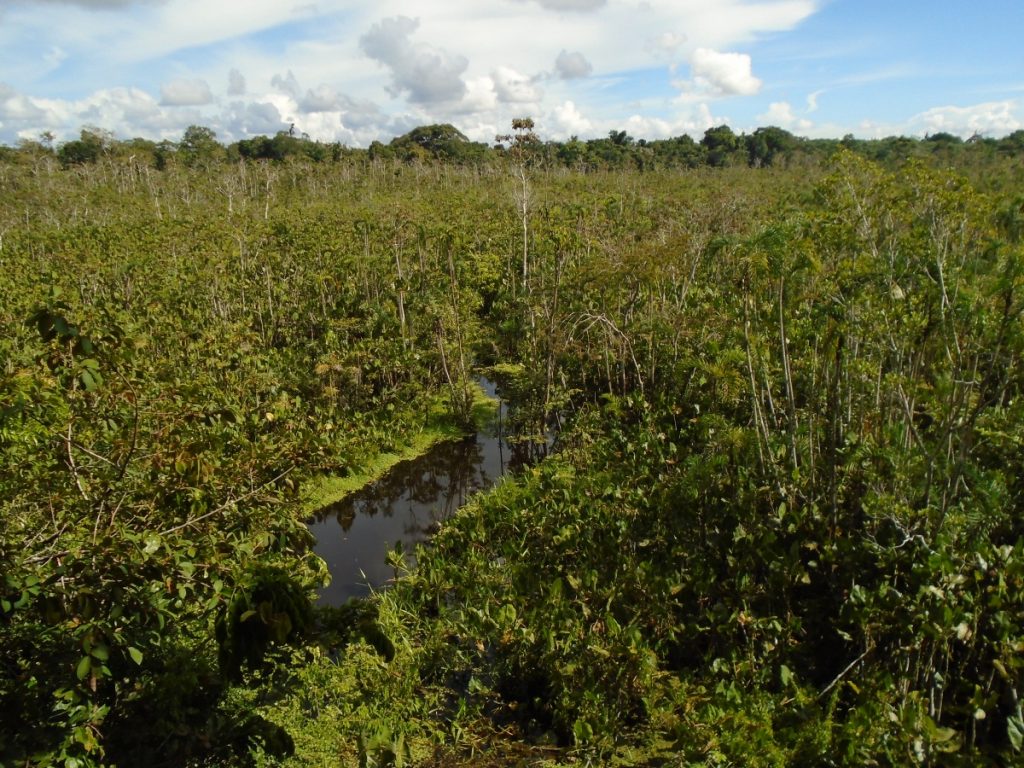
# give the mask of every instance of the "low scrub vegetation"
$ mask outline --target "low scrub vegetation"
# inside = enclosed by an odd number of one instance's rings
[[[1022,528],[1024,212],[1012,136],[1001,143],[916,142],[900,154],[887,142],[830,146],[828,158],[776,134],[704,136],[699,163],[570,163],[522,126],[504,151],[478,147],[461,163],[464,138],[440,125],[417,130],[389,149],[296,156],[294,136],[247,144],[229,164],[214,138],[196,129],[184,147],[156,147],[152,166],[92,137],[56,155],[28,145],[0,156],[0,564],[0,756],[9,765],[332,765],[553,764],[814,766],[1015,764],[1024,748],[1024,532]],[[310,492],[324,476],[357,477],[439,427],[472,428],[480,367],[488,365],[510,407],[508,428],[524,442],[558,431],[554,455],[462,508],[418,554],[414,570],[396,555],[397,583],[369,600],[313,611],[308,601],[326,577],[304,522]],[[659,151],[617,133],[606,141],[631,157],[660,157]]]

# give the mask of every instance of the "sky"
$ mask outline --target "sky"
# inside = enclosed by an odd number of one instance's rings
[[[1000,137],[1024,127],[1024,0],[479,0],[102,0],[0,0],[0,145],[52,133],[58,142],[74,139],[85,125],[111,132],[117,138],[179,139],[190,124],[210,127],[223,142],[290,129],[314,139],[364,147],[429,123],[451,123],[473,140],[489,142],[508,130],[513,117],[532,116],[542,140],[589,139],[623,129],[635,138],[657,139],[687,134],[699,139],[707,128],[725,123],[740,133],[773,124],[805,137],[924,135],[939,132]]]

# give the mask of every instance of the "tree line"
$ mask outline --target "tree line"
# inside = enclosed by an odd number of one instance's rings
[[[920,138],[895,136],[879,139],[856,139],[852,134],[839,139],[808,139],[776,126],[760,127],[750,133],[737,133],[726,124],[708,128],[698,141],[686,134],[666,139],[650,140],[632,137],[624,130],[611,130],[607,137],[582,140],[575,136],[565,141],[539,141],[530,149],[531,164],[585,171],[625,169],[653,170],[658,169],[740,166],[758,167],[795,164],[820,164],[841,148],[888,165],[915,158],[947,165],[983,161],[994,156],[1019,156],[1024,153],[1024,129],[999,138],[975,135],[966,140],[943,131]],[[352,148],[340,143],[315,141],[293,127],[270,136],[260,135],[223,145],[211,128],[194,125],[187,128],[179,141],[141,139],[117,140],[110,132],[94,127],[83,127],[78,138],[55,145],[52,134],[46,132],[37,140],[24,140],[15,148],[0,148],[0,157],[52,155],[65,167],[95,163],[109,157],[134,156],[161,170],[170,162],[191,167],[242,160],[255,161],[310,161],[318,163],[358,160],[396,160],[404,162],[439,162],[477,166],[493,166],[502,162],[505,150],[501,143],[490,144],[472,141],[451,124],[422,125],[386,143],[375,141],[366,149]]]

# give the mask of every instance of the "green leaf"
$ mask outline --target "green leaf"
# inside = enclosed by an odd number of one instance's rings
[[[76,671],[76,675],[79,680],[85,679],[88,675],[92,668],[92,661],[90,656],[84,656],[77,665]]]
[[[959,746],[958,732],[952,728],[944,727],[937,727],[932,737],[932,746],[936,751],[946,753],[954,753],[959,751]]]
[[[98,644],[90,652],[91,656],[101,661],[107,661],[109,658],[109,648],[104,644]]]
[[[793,673],[785,664],[781,665],[779,670],[780,680],[783,686],[790,686],[793,681]]]
[[[141,665],[143,660],[143,652],[133,646],[129,646],[127,650],[131,658],[137,665]]]
[[[577,719],[573,726],[573,732],[575,739],[577,745],[583,745],[590,741],[593,737],[593,729],[590,723],[582,719]]]
[[[1007,720],[1007,735],[1014,751],[1019,753],[1024,747],[1024,713],[1022,713],[1021,705],[1019,703],[1015,712]]]

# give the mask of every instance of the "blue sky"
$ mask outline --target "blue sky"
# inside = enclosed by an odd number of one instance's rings
[[[940,131],[1001,137],[1024,126],[1024,3],[1019,0],[930,0],[521,0],[312,0],[2,0],[0,7],[0,143],[13,144],[51,130],[59,141],[74,138],[82,126],[96,126],[122,138],[178,139],[189,124],[209,125],[225,142],[294,127],[314,138],[360,146],[387,140],[420,124],[450,121],[473,139],[488,141],[507,130],[512,117],[531,115],[543,138],[593,137],[624,129],[637,138],[661,138],[687,133],[698,138],[710,126],[728,122],[737,132],[774,124],[806,137],[921,135]]]

